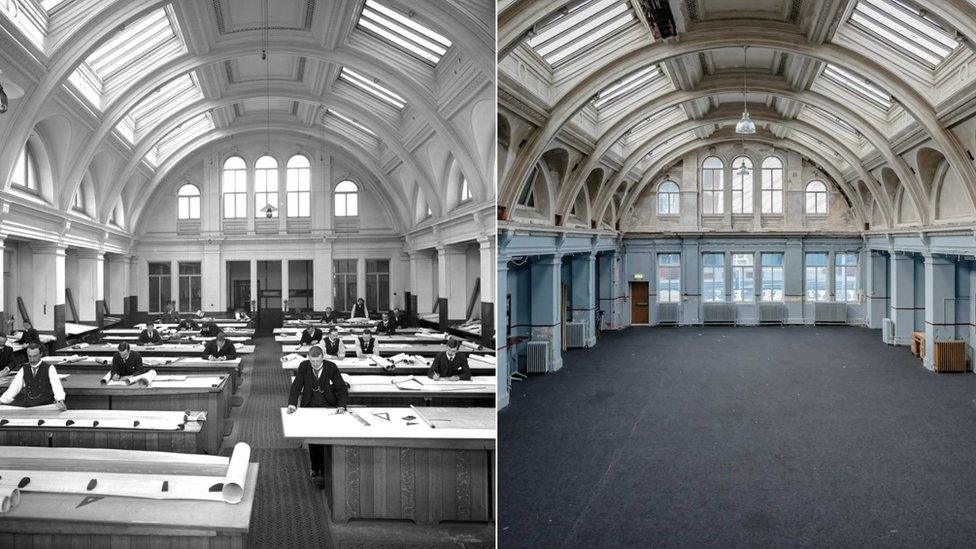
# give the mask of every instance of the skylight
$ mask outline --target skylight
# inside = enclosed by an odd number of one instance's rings
[[[916,58],[933,67],[938,65],[959,45],[953,32],[945,28],[922,11],[906,2],[899,0],[858,0],[850,19],[854,24],[892,46]]]
[[[346,67],[343,67],[340,73],[339,79],[347,82],[357,87],[371,95],[398,109],[402,109],[406,104],[405,100],[400,96],[387,88],[353,71]]]
[[[827,64],[822,74],[827,78],[855,92],[886,110],[892,106],[891,98],[889,94],[877,86],[858,76],[846,70],[831,64]]]
[[[45,11],[50,12],[62,4],[66,2],[66,0],[41,0],[40,4]]]
[[[195,73],[187,73],[162,86],[143,99],[119,122],[116,129],[131,142],[135,141],[135,134],[143,134],[154,126],[166,116],[204,97],[196,81]]]
[[[601,91],[597,95],[593,100],[593,105],[598,109],[618,99],[626,96],[638,90],[642,86],[660,78],[663,74],[656,64],[640,70],[620,80]]]
[[[122,87],[157,66],[187,52],[171,9],[167,6],[152,12],[123,28],[95,50],[69,77],[69,82],[96,107],[101,108],[101,99],[106,93]]]
[[[373,0],[367,0],[365,4],[358,22],[358,27],[368,31],[389,43],[420,59],[430,63],[436,65],[452,44],[450,40],[395,10],[386,7]]]
[[[351,118],[341,114],[331,109],[327,109],[326,114],[334,117],[358,129],[371,136],[376,137],[375,133],[367,127]]]
[[[210,112],[204,112],[187,120],[161,138],[146,156],[152,165],[156,165],[166,159],[169,155],[194,139],[216,128],[215,127]]]
[[[859,131],[841,118],[832,113],[829,112],[818,107],[808,105],[807,109],[819,116],[833,122],[849,133],[855,136],[859,136],[860,135]]]
[[[611,36],[638,24],[634,11],[626,0],[590,0],[571,7],[539,28],[534,29],[534,35],[527,42],[550,65],[555,66],[582,53],[599,42],[604,41]]]

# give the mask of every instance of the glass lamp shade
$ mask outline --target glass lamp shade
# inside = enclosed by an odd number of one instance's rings
[[[744,111],[742,117],[736,126],[735,130],[737,134],[756,134],[756,125],[751,119],[749,115],[748,111]]]

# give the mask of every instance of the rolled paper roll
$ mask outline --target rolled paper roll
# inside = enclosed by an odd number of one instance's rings
[[[112,375],[111,371],[107,373],[106,373],[100,381],[101,384],[107,384],[111,379]]]
[[[250,449],[249,445],[243,442],[239,442],[235,446],[229,462],[222,490],[222,495],[225,501],[229,503],[236,504],[243,500],[244,493],[244,486],[246,478],[250,455]]]
[[[139,376],[131,377],[129,384],[136,383],[136,382],[143,386],[149,386],[156,377],[156,370],[149,370],[149,371]]]
[[[20,501],[20,491],[16,486],[8,485],[0,486],[0,513],[6,513],[18,505]]]

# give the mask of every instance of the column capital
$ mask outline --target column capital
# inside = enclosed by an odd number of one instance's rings
[[[926,252],[922,254],[924,259],[925,264],[944,265],[954,264],[956,262],[954,260],[943,254],[932,253],[930,252]]]
[[[66,255],[67,247],[61,244],[42,242],[35,242],[30,245],[33,254],[53,254],[62,256],[62,257]]]
[[[99,250],[85,249],[78,249],[77,252],[79,259],[93,260],[97,260],[101,261],[105,259],[105,253]]]

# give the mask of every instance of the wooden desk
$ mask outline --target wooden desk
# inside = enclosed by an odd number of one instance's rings
[[[423,375],[356,375],[342,374],[349,386],[350,403],[367,406],[393,406],[400,407],[408,405],[454,407],[489,406],[494,408],[497,379],[493,376],[473,376],[470,381],[434,381]]]
[[[193,412],[188,422],[185,412],[169,411],[87,410],[50,411],[27,408],[3,407],[0,411],[0,422],[10,421],[0,427],[0,445],[10,446],[106,448],[171,452],[196,453],[203,447],[202,427],[207,415],[202,412]],[[125,427],[120,424],[124,421],[138,420],[142,425]],[[44,420],[44,425],[22,425],[28,421]],[[170,428],[162,428],[153,424],[168,424]],[[101,421],[101,426],[94,426],[93,420]],[[70,426],[65,423],[69,420],[74,423]]]
[[[492,518],[492,472],[495,443],[495,410],[487,408],[419,408],[427,418],[450,418],[462,425],[461,418],[471,418],[471,428],[448,428],[449,422],[433,422],[438,428],[432,428],[419,418],[411,422],[402,418],[418,413],[406,408],[351,408],[371,425],[363,425],[350,414],[335,414],[333,409],[316,408],[300,409],[291,415],[282,407],[281,418],[285,438],[329,446],[332,458],[329,480],[333,519],[341,523],[354,518],[379,519],[409,519],[421,524],[433,524],[447,520],[490,522]],[[389,414],[389,421],[377,417],[374,413]]]
[[[15,353],[26,352],[27,344],[13,343],[22,336],[22,332],[15,332],[9,336],[8,345],[13,349]],[[57,340],[53,335],[40,334],[39,338],[42,344],[46,346]]]
[[[432,336],[424,336],[413,333],[398,333],[393,335],[378,335],[374,334],[374,339],[381,344],[397,343],[406,344],[438,344],[442,343],[446,340],[447,334],[439,334]],[[286,344],[297,345],[301,339],[301,332],[275,335],[275,341],[279,343]],[[339,339],[347,346],[356,345],[358,338],[353,334],[346,333],[339,335]],[[323,333],[323,340],[328,337],[328,333]]]
[[[136,351],[143,355],[200,357],[205,349],[203,343],[191,344],[164,343],[158,345],[148,346],[133,344],[130,349]],[[83,344],[64,347],[54,352],[58,355],[65,355],[82,354],[94,356],[112,356],[117,350],[117,345],[103,343],[87,345]],[[254,354],[255,345],[236,345],[238,354]]]
[[[418,355],[432,357],[447,350],[446,344],[440,342],[436,343],[384,343],[379,340],[375,344],[375,349],[379,355],[384,357],[400,354]],[[296,345],[282,345],[282,351],[287,354],[291,353],[306,354],[311,347],[307,345],[302,346]],[[462,344],[460,352],[471,352],[492,353],[495,351],[469,344]],[[347,348],[347,354],[351,350]]]
[[[374,374],[383,376],[410,375],[425,375],[429,369],[432,359],[420,357],[415,357],[409,362],[397,364],[396,369],[391,372],[378,365],[370,358],[363,358],[350,357],[342,359],[328,359],[336,364],[342,374]],[[493,361],[489,363],[483,359],[469,355],[469,368],[472,375],[493,376],[496,372],[496,367]],[[296,371],[302,360],[294,360],[282,363],[282,368],[287,371]]]
[[[259,464],[249,463],[242,502],[235,504],[212,501],[180,501],[108,496],[86,505],[80,505],[85,499],[82,495],[22,492],[20,504],[0,519],[0,547],[58,548],[63,547],[149,547],[170,548],[245,549],[257,485]],[[50,448],[16,448],[17,456],[22,454],[27,458],[18,469],[33,469],[40,463],[62,463],[64,468],[55,470],[91,470],[91,465],[118,472],[143,472],[147,474],[206,474],[223,475],[227,467],[227,458],[170,453]],[[108,453],[119,456],[108,465],[79,460],[90,452]],[[4,465],[14,469],[10,462],[19,460],[3,458]],[[56,459],[45,460],[40,456],[55,455]],[[46,453],[34,455],[42,449]]]
[[[201,319],[193,317],[193,320],[202,327],[203,324],[213,320],[217,325],[223,329],[234,328],[238,328],[242,329],[247,328],[248,322],[238,321],[235,319],[215,319],[207,318]],[[157,329],[161,329],[165,328],[170,329],[174,329],[179,325],[176,323],[154,323],[154,325]],[[145,329],[146,325],[144,322],[133,326],[135,328],[140,329]]]
[[[137,336],[144,330],[137,328],[119,328],[117,329],[107,329],[102,331],[103,335],[110,335],[114,336],[123,335],[133,335]],[[256,330],[244,328],[226,328],[222,330],[228,337],[232,336],[254,336]],[[160,325],[167,326],[166,330],[181,337],[200,336],[200,330],[175,330],[177,325]],[[158,328],[162,331],[162,327]]]
[[[66,322],[65,325],[65,332],[67,337],[76,337],[89,333],[98,332],[98,327],[94,325]]]
[[[230,389],[227,375],[211,376],[187,375],[185,381],[158,381],[147,387],[136,384],[127,386],[107,385],[100,383],[104,373],[98,374],[72,374],[62,380],[68,409],[123,410],[151,410],[174,411],[196,410],[206,412],[208,420],[201,429],[202,451],[215,455],[219,450],[225,429],[229,425],[230,401]],[[13,376],[0,380],[0,390],[8,387]]]
[[[232,393],[236,394],[242,380],[242,359],[219,361],[210,361],[197,357],[153,356],[144,358],[143,363],[145,368],[154,369],[161,375],[182,374],[217,375],[228,375],[232,381],[231,387]],[[111,370],[111,357],[81,356],[80,360],[67,361],[69,356],[42,357],[44,363],[54,364],[59,373],[96,374],[103,375]]]
[[[208,336],[202,336],[195,332],[193,335],[183,335],[179,334],[163,337],[164,341],[183,344],[192,343],[205,343],[215,338]],[[114,343],[125,342],[133,343],[139,341],[139,335],[121,334],[106,334],[100,339],[104,342]],[[253,339],[248,336],[235,336],[227,335],[226,339],[234,343],[238,343],[247,344]]]

